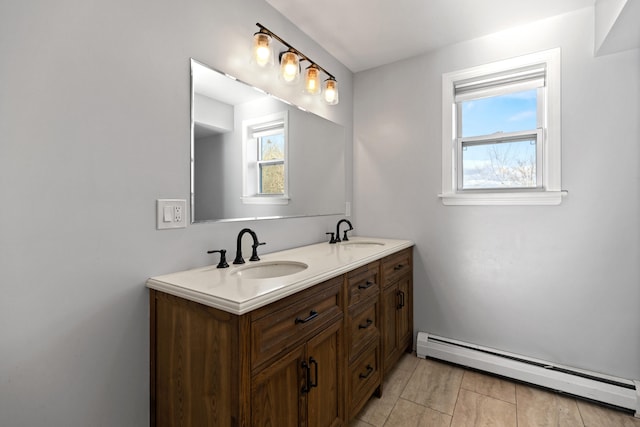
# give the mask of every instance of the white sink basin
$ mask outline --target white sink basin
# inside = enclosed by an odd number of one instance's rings
[[[286,276],[300,272],[308,268],[307,264],[301,262],[289,261],[271,261],[253,265],[244,266],[231,273],[232,275],[236,275],[244,279],[261,279],[274,278]]]
[[[342,242],[339,244],[343,246],[358,247],[363,247],[382,246],[385,244],[381,242],[371,241],[348,241],[346,242]]]

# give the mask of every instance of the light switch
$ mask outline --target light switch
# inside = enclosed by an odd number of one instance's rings
[[[156,225],[157,229],[184,228],[186,227],[186,200],[182,199],[158,199],[157,204]]]
[[[163,222],[172,222],[173,218],[172,212],[173,210],[171,206],[164,206],[164,213]]]

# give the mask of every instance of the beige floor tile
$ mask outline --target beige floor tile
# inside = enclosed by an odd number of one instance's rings
[[[566,397],[554,392],[546,391],[538,388],[517,384],[516,389],[517,413],[518,427],[583,427],[582,419],[575,399]]]
[[[585,427],[640,427],[640,419],[634,417],[626,414],[621,411],[611,409],[598,405],[583,401],[578,400],[577,404],[583,420]]]
[[[382,427],[386,422],[398,399],[398,396],[393,396],[384,392],[381,398],[372,397],[367,403],[357,416],[356,418],[375,427]]]
[[[357,420],[353,420],[349,425],[349,427],[372,427],[371,425],[363,421],[356,419]]]
[[[453,415],[453,411],[464,372],[463,369],[447,364],[427,359],[420,359],[412,376],[401,395],[402,398],[446,414]]]
[[[357,416],[357,418],[370,424],[376,427],[381,427],[386,421],[408,381],[409,381],[414,370],[402,369],[400,364],[391,371],[388,377],[384,382],[383,387],[383,393],[381,398],[372,397],[361,412]],[[404,366],[409,365],[406,362]],[[415,356],[413,359],[418,360]]]
[[[408,354],[410,353],[404,353],[397,364],[394,368],[394,370],[400,370],[413,372],[415,369],[420,359],[414,353]]]
[[[475,371],[465,371],[462,383],[461,388],[482,394],[511,403],[516,403],[515,388],[515,383],[492,376],[479,373]]]
[[[451,416],[441,413],[412,402],[399,398],[384,427],[449,427],[451,422]]]
[[[516,405],[504,401],[463,389],[461,389],[452,419],[451,427],[517,427],[516,410]]]
[[[415,367],[419,359],[415,357],[412,358],[415,362],[411,368],[409,363],[403,362],[393,369],[383,383],[383,395],[389,395],[397,397],[400,397],[404,389],[415,371]],[[407,359],[400,359],[403,361]]]

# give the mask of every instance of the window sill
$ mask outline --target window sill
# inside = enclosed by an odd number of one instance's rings
[[[241,199],[243,204],[268,205],[285,205],[289,204],[290,197],[284,196],[242,196]]]
[[[437,195],[441,198],[444,205],[460,206],[461,205],[501,205],[505,206],[510,205],[558,205],[562,202],[562,198],[569,193],[566,191],[545,191],[543,192],[504,192],[470,193],[446,193]]]

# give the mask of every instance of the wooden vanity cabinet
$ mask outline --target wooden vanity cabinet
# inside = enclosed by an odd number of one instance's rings
[[[409,248],[382,259],[381,267],[381,281],[382,285],[381,300],[382,346],[382,357],[385,376],[399,359],[403,352],[412,352],[413,334],[413,295],[412,250]]]
[[[382,379],[405,350],[412,350],[412,249],[408,248],[245,314],[236,315],[150,288],[150,312],[151,426],[282,427],[344,427],[362,408],[373,394],[381,392]]]
[[[322,283],[244,315],[239,316],[151,289],[151,426],[284,426],[335,427],[345,425],[344,397],[343,276]]]

